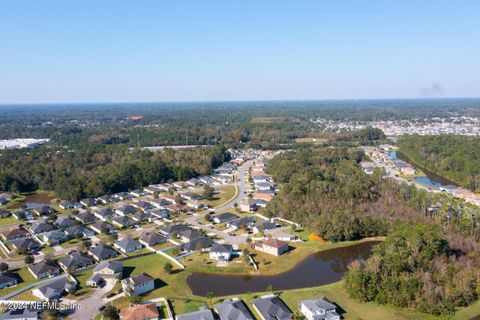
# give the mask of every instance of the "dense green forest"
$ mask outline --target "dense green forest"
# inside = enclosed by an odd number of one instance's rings
[[[124,144],[131,146],[225,144],[239,147],[247,144],[252,147],[269,148],[277,148],[290,144],[297,138],[318,136],[318,127],[309,120],[316,117],[334,120],[347,120],[362,121],[408,119],[434,116],[443,117],[461,114],[472,115],[480,115],[480,101],[475,99],[444,99],[440,100],[376,100],[354,101],[278,101],[167,103],[72,104],[36,105],[0,105],[0,139],[5,139],[26,137],[51,139],[56,146],[72,146],[85,143]],[[343,143],[347,143],[351,136],[345,135]]]
[[[403,135],[398,140],[398,145],[401,151],[417,163],[432,171],[452,180],[469,189],[479,191],[480,189],[480,138],[476,137],[449,135],[428,136],[412,135]]]
[[[431,224],[414,224],[404,223],[388,236],[386,241],[374,247],[372,256],[364,263],[358,261],[353,263],[346,275],[345,284],[348,293],[353,297],[361,301],[375,301],[382,304],[389,304],[435,314],[443,314],[453,312],[460,307],[464,307],[477,300],[480,293],[480,271],[478,267],[480,260],[478,252],[463,253],[451,248],[440,226]]]
[[[25,192],[39,189],[54,190],[60,198],[65,199],[77,200],[86,196],[96,196],[130,190],[154,183],[160,183],[175,180],[183,180],[198,175],[211,173],[213,169],[229,159],[229,155],[225,148],[220,146],[204,148],[200,147],[196,148],[179,150],[167,149],[162,152],[152,152],[139,149],[129,150],[125,145],[107,145],[92,144],[66,148],[53,149],[44,147],[30,150],[13,150],[3,151],[0,160],[0,190],[5,190]]]
[[[325,239],[335,241],[354,240],[370,236],[389,235],[386,243],[368,263],[355,266],[349,274],[348,288],[351,295],[361,300],[392,304],[437,314],[451,311],[456,307],[464,306],[475,300],[480,292],[480,274],[474,266],[480,265],[479,248],[478,211],[457,199],[450,199],[447,195],[430,193],[383,177],[383,173],[379,169],[372,175],[366,175],[358,165],[364,154],[352,148],[325,148],[296,150],[278,155],[269,162],[268,171],[280,185],[280,193],[267,205],[266,214],[277,215],[306,225]],[[440,199],[442,204],[436,211],[430,210]],[[430,240],[433,246],[440,241],[442,245],[438,250],[430,246]],[[426,226],[415,231],[412,225]],[[398,227],[407,222],[410,227]],[[426,300],[417,299],[424,294]],[[411,239],[408,234],[412,230]]]

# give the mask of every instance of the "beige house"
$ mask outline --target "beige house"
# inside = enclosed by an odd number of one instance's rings
[[[270,239],[256,243],[254,247],[256,250],[264,252],[272,255],[279,256],[289,251],[289,244],[286,242],[279,240],[271,238]]]

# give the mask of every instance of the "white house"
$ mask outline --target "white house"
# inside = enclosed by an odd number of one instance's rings
[[[154,290],[155,286],[154,285],[154,279],[149,275],[143,272],[142,274],[122,280],[121,282],[123,290],[130,295],[138,295]]]
[[[301,301],[298,306],[300,311],[303,313],[308,320],[340,320],[340,315],[336,311],[336,306],[332,303],[325,297],[319,297],[317,298],[309,299]]]
[[[214,243],[211,248],[210,251],[210,259],[213,260],[222,260],[226,261],[230,260],[232,253],[233,249],[232,245],[226,244],[222,244]]]

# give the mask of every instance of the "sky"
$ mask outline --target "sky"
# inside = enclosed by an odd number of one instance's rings
[[[480,1],[414,0],[381,1],[377,0],[236,0],[184,0],[67,0],[1,0],[0,5],[0,103],[127,102],[178,101],[359,99],[453,97],[480,97]]]

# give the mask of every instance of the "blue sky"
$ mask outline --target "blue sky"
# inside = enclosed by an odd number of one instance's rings
[[[126,1],[66,0],[6,0],[0,2],[0,103],[45,102],[95,102],[150,101],[327,99],[450,97],[480,97],[480,1],[404,0],[393,1],[291,0],[184,1],[136,0]]]

